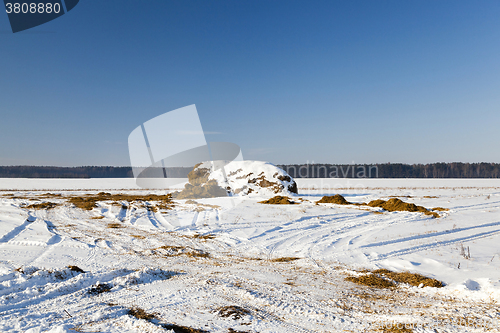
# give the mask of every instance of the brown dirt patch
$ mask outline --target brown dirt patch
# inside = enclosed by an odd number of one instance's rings
[[[267,200],[261,201],[258,203],[267,204],[296,204],[295,202],[291,201],[289,197],[283,196],[276,196]]]

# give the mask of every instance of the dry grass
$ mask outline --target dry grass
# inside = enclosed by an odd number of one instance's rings
[[[199,206],[200,208],[203,207],[211,208],[216,209],[220,209],[221,207],[217,205],[205,204],[199,203],[194,200],[190,199],[189,199],[185,201],[185,204],[193,204]]]
[[[192,238],[204,240],[214,239],[217,237],[213,234],[202,235],[200,234],[196,234],[192,236]]]
[[[111,290],[112,286],[107,284],[103,284],[97,283],[97,284],[93,286],[88,290],[88,294],[95,295],[102,294],[100,293],[108,292]]]
[[[147,312],[140,308],[136,307],[129,309],[128,314],[138,319],[143,319],[149,321],[155,319],[157,319],[156,314],[147,313]]]
[[[173,250],[178,251],[186,249],[186,247],[180,246],[175,246],[165,245],[160,247],[157,249]]]
[[[436,208],[432,208],[432,210],[437,211],[449,211],[449,209],[440,207],[434,207]]]
[[[395,283],[391,281],[374,274],[368,274],[366,275],[362,275],[358,277],[352,276],[346,277],[345,280],[348,281],[358,284],[376,288],[391,288],[395,287]]]
[[[176,333],[208,333],[208,331],[199,329],[192,328],[190,327],[172,324],[161,324],[159,325],[165,329],[174,331]]]
[[[283,196],[276,196],[267,200],[261,201],[258,203],[267,204],[296,204],[295,202],[291,201],[289,197]]]
[[[45,202],[43,203],[33,204],[24,206],[23,208],[32,209],[39,209],[37,210],[46,209],[44,210],[52,209],[58,206],[58,204],[57,203],[49,202]]]
[[[162,246],[154,250],[153,249],[153,253],[163,256],[167,256],[168,257],[185,255],[192,258],[209,258],[210,254],[199,249],[195,249],[187,247],[181,246],[173,246],[165,245],[167,246]],[[160,251],[165,250],[167,251]]]
[[[271,259],[268,261],[275,262],[289,262],[294,261],[299,259],[301,258],[295,257],[282,257],[278,258]]]
[[[228,331],[228,333],[252,333],[249,331],[244,331],[236,330],[232,328],[229,328]]]
[[[71,265],[70,265],[68,266],[67,266],[70,270],[76,272],[80,273],[84,273],[86,272],[77,266]]]
[[[146,237],[142,235],[131,235],[131,237],[138,239],[145,239]]]
[[[185,326],[180,325],[172,324],[161,323],[157,313],[148,313],[144,310],[138,307],[135,307],[128,309],[127,314],[136,318],[139,319],[145,320],[157,326],[167,330],[170,332],[172,331],[176,333],[208,333],[208,331],[200,329],[197,329]],[[79,332],[88,331],[82,329],[82,324],[72,329]],[[107,305],[110,306],[116,306],[117,304],[112,302],[108,302]]]
[[[416,273],[404,272],[399,273],[390,271],[385,269],[379,269],[372,272],[375,274],[379,274],[384,276],[396,282],[401,283],[405,283],[409,284],[413,286],[420,286],[421,284],[425,287],[434,287],[439,288],[443,287],[443,283],[441,281],[421,275]]]
[[[242,318],[243,316],[251,314],[250,313],[250,311],[241,307],[237,306],[225,306],[218,309],[218,314],[220,317],[227,318],[232,318],[233,320],[237,320]]]
[[[105,218],[105,216],[95,216],[90,218],[91,219],[96,219],[94,220],[101,219]]]
[[[412,333],[413,331],[413,329],[405,327],[405,325],[404,323],[400,323],[398,324],[400,325],[396,324],[390,327],[385,327],[380,330],[379,331],[379,332],[388,333]]]
[[[133,307],[128,310],[128,314],[138,319],[142,319],[152,323],[158,325],[167,330],[171,330],[177,333],[208,333],[208,331],[193,328],[174,324],[168,324],[153,322],[154,321],[159,320],[158,314],[154,313],[148,313],[144,310],[138,307]]]
[[[136,195],[116,194],[112,194],[104,192],[100,192],[97,194],[90,194],[83,196],[75,196],[68,199],[69,202],[74,205],[78,208],[85,210],[91,210],[97,207],[96,203],[100,201],[125,201],[129,203],[134,202],[158,202],[158,206],[162,209],[171,209],[174,204],[171,197],[171,194],[163,195]],[[128,207],[121,204],[117,203],[126,209]],[[149,205],[145,207],[153,207]]]
[[[377,288],[391,288],[396,286],[396,283],[405,283],[413,286],[432,287],[440,288],[444,286],[441,281],[421,275],[416,273],[404,272],[399,273],[390,271],[386,269],[378,269],[358,277],[352,276],[346,277],[345,280],[359,284]]]
[[[205,252],[191,251],[187,251],[189,252],[183,253],[186,255],[193,258],[209,258],[210,256],[210,254]]]
[[[107,225],[107,228],[118,229],[118,228],[122,228],[123,226],[122,224],[118,223],[111,223]]]

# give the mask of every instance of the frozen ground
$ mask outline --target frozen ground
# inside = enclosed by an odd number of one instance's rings
[[[413,332],[498,332],[500,319],[500,181],[496,180],[331,179],[325,180],[298,179],[300,205],[260,205],[261,197],[200,199],[195,202],[180,200],[172,210],[151,210],[138,203],[124,206],[102,201],[95,210],[85,211],[71,206],[63,197],[100,192],[143,194],[152,192],[162,194],[160,190],[140,191],[130,179],[50,180],[0,179],[0,332],[150,332],[181,331],[182,326],[209,332],[372,332],[393,324],[412,324]],[[443,288],[417,287],[401,285],[394,289],[374,289],[344,281],[345,276],[362,274],[360,270],[377,268],[415,272],[441,280],[447,285]],[[339,193],[351,202],[367,202],[374,199],[387,199],[391,196],[429,208],[442,207],[451,209],[437,219],[419,213],[401,212],[387,213],[378,208],[315,204],[322,196]],[[60,205],[50,210],[25,209],[23,204],[54,202]],[[152,316],[140,319],[129,314],[129,310],[139,308]],[[470,258],[466,259],[459,249],[470,248]],[[295,260],[279,259],[288,257],[300,258]]]

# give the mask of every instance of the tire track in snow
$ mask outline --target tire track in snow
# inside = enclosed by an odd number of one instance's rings
[[[1,238],[0,239],[0,244],[2,243],[6,243],[12,240],[19,235],[32,223],[31,221],[25,220],[22,224],[16,227],[6,234]]]
[[[65,237],[55,234],[48,240],[47,245],[43,251],[35,258],[31,261],[25,266],[29,266],[33,265],[38,261],[39,261],[45,257],[56,248],[60,246],[60,244],[64,241]]]
[[[267,320],[271,324],[275,323],[278,325],[286,328],[288,332],[317,332],[314,330],[310,330],[295,324],[285,322],[277,316],[267,311],[264,307],[249,303],[239,298],[221,293],[217,296],[219,296],[235,304],[240,304],[246,308],[251,310],[257,316]]]
[[[485,228],[496,226],[500,226],[500,222],[494,222],[475,226],[459,228],[437,232],[432,233],[428,234],[418,235],[391,240],[374,243],[363,245],[359,248],[365,248],[369,247],[382,246],[398,243],[406,242],[414,240],[422,240],[426,238],[436,237],[446,235],[451,235],[455,233],[472,230],[472,229]]]
[[[463,237],[445,241],[438,241],[431,243],[416,246],[399,250],[394,251],[384,254],[378,254],[378,258],[374,261],[379,261],[390,257],[399,256],[422,251],[438,247],[475,240],[487,237],[498,234],[500,234],[500,230],[495,230],[468,236]]]

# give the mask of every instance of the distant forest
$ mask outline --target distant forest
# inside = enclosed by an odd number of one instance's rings
[[[374,164],[339,165],[327,164],[286,165],[279,165],[279,167],[285,170],[294,178],[500,178],[500,164],[496,163],[463,163],[456,162],[452,163],[414,164],[413,165],[396,163]]]
[[[277,165],[286,171],[294,178],[500,178],[500,163],[457,163],[412,164],[394,164],[390,163],[369,165],[369,164],[344,165],[324,164]],[[133,178],[131,167],[90,166],[76,167],[30,166],[0,166],[0,178]],[[190,170],[186,168],[174,168],[166,170],[169,177],[184,178]],[[158,174],[154,172],[150,174]]]

